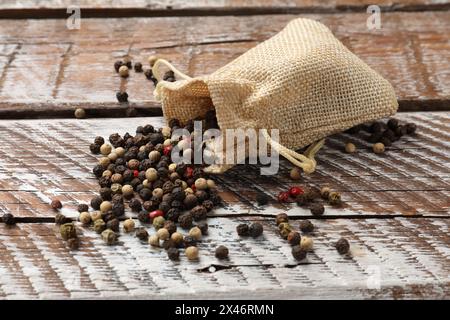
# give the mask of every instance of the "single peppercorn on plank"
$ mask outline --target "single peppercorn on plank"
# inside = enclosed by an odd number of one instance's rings
[[[311,216],[310,210],[291,204],[278,204],[275,195],[289,186],[328,186],[342,195],[343,207],[335,208],[326,205],[324,216],[405,215],[448,216],[450,184],[448,180],[450,155],[446,138],[450,128],[448,113],[400,113],[397,118],[401,121],[417,123],[417,134],[398,141],[381,156],[372,153],[368,142],[359,137],[341,134],[330,137],[318,156],[319,164],[317,171],[312,175],[305,175],[298,181],[292,181],[289,176],[291,165],[285,160],[281,161],[280,172],[274,176],[259,176],[259,167],[252,165],[238,166],[225,175],[216,177],[217,186],[225,205],[209,212],[209,216],[240,215],[250,213],[275,215],[285,210],[290,216]],[[77,206],[81,203],[89,203],[100,187],[91,171],[98,157],[89,153],[89,144],[99,135],[107,138],[113,132],[111,128],[120,133],[131,132],[139,125],[151,124],[157,127],[163,126],[163,118],[149,118],[118,119],[54,120],[0,120],[0,133],[3,138],[0,166],[3,170],[0,182],[0,205],[3,212],[8,212],[20,217],[54,217],[55,213],[50,206],[52,198],[59,198],[63,205],[60,212],[70,218],[78,218]],[[350,140],[358,146],[358,154],[347,154],[342,152],[342,144]],[[270,197],[269,204],[258,206],[255,198],[261,191]],[[136,217],[137,213],[126,210],[126,215]]]
[[[187,295],[194,299],[218,297],[239,298],[243,295],[253,298],[286,298],[294,296],[298,298],[423,298],[445,298],[448,291],[448,257],[445,252],[449,241],[448,230],[450,226],[450,219],[413,218],[369,219],[326,219],[314,220],[315,231],[308,235],[314,242],[313,252],[308,252],[306,258],[298,263],[291,255],[291,247],[279,235],[273,218],[242,217],[238,218],[212,218],[208,220],[210,231],[205,241],[198,243],[199,260],[189,261],[181,251],[179,264],[168,261],[166,252],[160,248],[151,248],[134,237],[125,234],[120,237],[121,244],[109,247],[91,230],[76,223],[79,232],[80,246],[78,250],[70,250],[51,223],[19,224],[12,228],[0,223],[0,269],[2,273],[0,280],[0,298],[110,298],[122,296],[129,298],[175,298]],[[264,235],[256,239],[239,237],[235,233],[236,224],[258,222],[264,225]],[[334,243],[344,236],[350,243],[350,254],[341,256],[334,247]],[[369,272],[375,273],[380,268],[380,291],[366,287]],[[222,261],[215,257],[215,247],[224,244],[229,250],[228,259]],[[223,266],[227,271],[213,269],[210,265]],[[299,220],[291,220],[292,224],[297,228]],[[146,227],[151,234],[155,231],[150,227]]]
[[[5,63],[1,64],[0,117],[29,117],[35,115],[54,115],[72,117],[74,108],[83,108],[91,116],[125,115],[129,106],[135,107],[143,114],[161,114],[160,104],[156,102],[151,93],[153,85],[143,74],[132,71],[127,79],[122,79],[114,70],[114,61],[125,58],[115,55],[132,45],[133,50],[132,60],[144,63],[150,55],[155,54],[173,62],[182,71],[194,76],[212,73],[259,43],[271,37],[298,15],[219,16],[198,18],[194,17],[87,19],[83,21],[83,27],[75,33],[66,27],[66,19],[52,20],[45,19],[25,20],[0,20],[0,28],[6,42]],[[366,11],[357,13],[319,14],[307,14],[303,16],[320,21],[330,28],[339,40],[392,84],[399,99],[400,110],[449,110],[449,82],[443,79],[442,72],[450,63],[448,56],[447,36],[450,32],[449,26],[450,12],[383,12],[382,32],[377,33],[374,47],[374,31],[367,28],[367,15]],[[187,44],[184,37],[177,37],[175,31],[181,26],[192,31]],[[129,104],[117,102],[116,93],[120,90],[127,91]],[[39,60],[39,68],[28,67]],[[32,89],[38,82],[39,90]],[[194,57],[190,48],[195,48]]]

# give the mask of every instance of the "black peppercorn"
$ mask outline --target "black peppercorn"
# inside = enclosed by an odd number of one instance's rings
[[[206,222],[202,221],[197,224],[197,226],[201,231],[202,235],[207,235],[208,233],[208,224]]]
[[[296,200],[297,205],[299,206],[303,206],[309,203],[310,200],[309,200],[308,196],[303,193],[303,194],[298,195],[295,200]]]
[[[276,224],[279,225],[281,223],[287,223],[289,220],[289,218],[287,214],[285,213],[281,213],[276,215]]]
[[[96,138],[95,136],[94,143],[95,144],[100,146],[104,144],[105,142],[104,138],[100,136],[97,136]]]
[[[256,196],[256,201],[260,206],[265,205],[267,205],[270,199],[270,197],[264,193],[258,193]]]
[[[80,204],[77,206],[77,210],[79,213],[83,212],[87,212],[89,210],[89,206],[86,204]]]
[[[185,208],[189,210],[190,209],[194,208],[198,203],[196,195],[190,194],[186,196],[183,202]]]
[[[288,234],[287,239],[288,243],[292,246],[299,245],[301,240],[301,237],[299,233],[294,231],[292,231]]]
[[[321,197],[321,193],[319,189],[315,187],[310,187],[305,190],[304,194],[308,201],[312,201]]]
[[[375,143],[379,141],[383,134],[382,132],[377,132],[375,133],[374,133],[368,137],[367,141],[371,143]]]
[[[116,93],[116,97],[118,101],[118,102],[123,103],[128,102],[128,96],[127,92],[122,92],[120,91]]]
[[[168,231],[170,235],[174,233],[177,229],[176,224],[172,221],[168,220],[164,222],[163,228],[167,229],[167,231]]]
[[[16,221],[15,217],[10,213],[5,213],[2,217],[2,221],[7,225],[12,226],[10,225],[15,225]]]
[[[384,125],[380,122],[375,122],[371,124],[369,128],[369,132],[372,133],[381,133],[384,127]]]
[[[348,253],[349,249],[350,249],[350,245],[348,241],[344,238],[341,238],[336,242],[335,247],[339,253],[340,254],[344,254]]]
[[[398,126],[399,124],[397,119],[393,118],[392,118],[388,120],[387,125],[391,130],[395,130]]]
[[[214,203],[210,200],[206,200],[204,201],[203,201],[202,205],[207,211],[207,212],[211,211],[214,207]]]
[[[175,200],[171,202],[171,207],[173,208],[182,209],[183,205],[183,203],[181,201]]]
[[[249,227],[249,234],[254,238],[258,237],[258,236],[262,235],[263,231],[263,226],[262,224],[258,222],[253,222]]]
[[[111,189],[107,187],[104,187],[100,189],[99,192],[101,198],[106,201],[110,201],[112,198],[112,193]]]
[[[123,203],[117,202],[115,203],[113,203],[112,206],[111,213],[116,217],[120,217],[124,215],[125,213],[125,207]]]
[[[176,126],[176,127],[180,127],[181,125],[179,120],[175,118],[173,118],[169,120],[168,124],[170,128],[172,128]]]
[[[201,205],[198,205],[191,209],[190,213],[191,213],[194,220],[197,221],[206,219],[207,215],[207,211],[206,208]]]
[[[151,69],[146,69],[144,72],[145,77],[149,80],[152,80],[153,78],[153,74]]]
[[[168,258],[173,261],[175,261],[179,260],[179,250],[177,248],[173,247],[169,248],[168,247],[167,252]]]
[[[221,260],[224,259],[228,258],[229,251],[227,247],[222,245],[219,245],[215,250],[215,257]]]
[[[240,236],[249,236],[249,226],[246,224],[239,224],[236,228],[237,234]]]
[[[185,236],[183,240],[184,246],[186,248],[190,247],[191,246],[197,246],[197,240],[191,236]]]
[[[150,223],[150,218],[148,212],[144,210],[141,210],[138,214],[137,219],[138,217],[138,220],[142,223]]]
[[[90,203],[92,208],[95,210],[99,210],[100,208],[100,206],[103,201],[103,199],[99,196],[95,196],[97,197],[92,198]]]
[[[162,246],[165,250],[168,250],[172,248],[176,248],[177,246],[175,242],[171,239],[167,239],[163,241]]]
[[[108,221],[107,220],[106,227],[108,229],[110,229],[116,232],[119,232],[119,228],[120,224],[119,220],[116,218],[115,218]]]
[[[134,198],[130,200],[129,205],[130,209],[134,212],[139,212],[142,208],[142,204],[140,200],[136,198]]]
[[[312,214],[317,216],[318,215],[322,215],[324,213],[325,209],[323,205],[319,203],[315,203],[310,206],[310,210]]]
[[[407,134],[407,127],[403,125],[399,125],[394,131],[394,132],[397,137],[401,137]]]
[[[55,216],[55,223],[59,225],[60,225],[70,222],[70,219],[69,219],[64,215],[60,213],[57,213]]]
[[[145,228],[141,227],[136,230],[136,237],[142,241],[147,241],[148,239],[148,233]]]
[[[351,134],[355,134],[359,133],[359,132],[362,128],[362,126],[361,125],[357,125],[353,127],[346,130],[345,132]]]
[[[51,202],[51,206],[53,210],[58,210],[62,208],[62,204],[60,200],[58,199],[53,199]]]
[[[123,195],[119,194],[114,194],[111,201],[113,203],[122,203],[123,205]]]
[[[159,203],[156,201],[150,200],[143,202],[143,208],[148,211],[153,211],[157,209],[158,209]]]
[[[123,65],[123,62],[120,60],[116,61],[114,64],[114,68],[116,72],[118,72],[120,67]]]
[[[140,196],[142,200],[147,201],[151,199],[152,197],[152,192],[151,190],[147,188],[144,188],[139,191],[139,196]]]
[[[91,153],[95,154],[99,154],[100,152],[100,145],[94,144],[95,143],[91,144],[90,144],[89,148],[90,148]]]
[[[416,128],[416,124],[412,123],[407,123],[406,126],[406,130],[407,134],[411,135],[415,133],[417,126]]]
[[[209,194],[205,191],[203,190],[197,190],[194,194],[197,198],[198,202],[201,203],[209,198]]]
[[[299,227],[302,232],[307,233],[313,232],[314,228],[314,225],[310,222],[312,221],[307,220],[303,220],[301,221],[300,222]]]
[[[306,258],[307,252],[300,247],[300,245],[295,245],[297,246],[292,247],[292,255],[296,260],[300,261]]]
[[[180,227],[184,229],[188,229],[192,227],[193,221],[193,217],[191,213],[185,213],[181,215],[180,215],[178,219],[179,224],[180,222]]]
[[[158,208],[160,210],[164,212],[165,213],[167,213],[171,208],[170,204],[166,202],[161,202]]]
[[[135,73],[136,72],[138,72],[139,73],[143,71],[142,64],[143,63],[137,62],[136,62],[134,66]]]
[[[171,221],[176,222],[178,222],[180,214],[180,213],[179,209],[175,208],[171,208],[166,214],[166,218]]]
[[[107,222],[112,220],[116,218],[114,214],[113,214],[111,210],[110,211],[106,211],[108,212],[102,214],[102,218],[104,222]]]
[[[105,176],[101,177],[98,181],[98,182],[101,188],[102,187],[109,187],[111,186],[111,182],[110,178],[106,177],[108,176]]]
[[[379,142],[381,142],[384,146],[388,147],[392,145],[392,144],[391,140],[386,137],[384,137],[384,136],[380,138]]]

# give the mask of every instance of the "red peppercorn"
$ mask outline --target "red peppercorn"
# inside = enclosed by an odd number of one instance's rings
[[[164,214],[162,210],[155,210],[149,213],[149,215],[150,219],[152,220],[157,217],[159,216],[163,216]]]
[[[298,196],[299,195],[304,193],[304,190],[302,188],[295,186],[293,187],[291,187],[288,192],[289,192],[289,195],[294,198]]]
[[[193,175],[193,171],[192,167],[187,167],[184,174],[186,178],[191,178]]]
[[[192,183],[191,188],[193,191],[194,192],[196,192],[196,187],[194,183],[193,185]]]
[[[172,145],[170,145],[165,147],[164,147],[163,151],[164,155],[168,156],[168,154],[169,156],[172,150]]]
[[[287,202],[289,198],[290,194],[287,192],[280,192],[277,197],[278,202]]]
[[[139,171],[138,170],[134,170],[133,173],[133,175],[136,179],[139,175]]]

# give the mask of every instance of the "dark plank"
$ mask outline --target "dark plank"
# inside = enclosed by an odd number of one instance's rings
[[[259,168],[253,165],[237,167],[216,178],[226,206],[211,213],[215,216],[244,215],[274,215],[284,210],[294,217],[311,216],[310,212],[295,205],[282,206],[275,202],[273,206],[259,207],[254,203],[257,192],[264,192],[274,198],[281,191],[292,185],[313,186],[329,186],[342,192],[345,205],[340,209],[327,207],[325,217],[348,217],[425,216],[448,217],[450,202],[450,158],[448,145],[449,113],[402,113],[398,119],[416,122],[419,134],[414,137],[407,137],[397,142],[382,156],[373,154],[368,143],[362,139],[344,134],[334,136],[328,139],[326,145],[320,152],[318,158],[318,170],[312,175],[305,175],[301,181],[295,182],[288,177],[291,165],[282,160],[280,172],[274,176],[259,176]],[[20,217],[53,217],[55,213],[49,206],[52,198],[58,197],[64,204],[63,213],[71,217],[77,217],[76,205],[80,202],[89,202],[99,187],[91,172],[97,158],[87,148],[96,135],[107,137],[114,132],[124,133],[128,131],[132,132],[139,125],[150,123],[156,126],[162,126],[163,118],[132,118],[130,119],[44,120],[0,121],[0,131],[3,143],[0,152],[0,213],[10,212]],[[353,141],[358,147],[358,153],[351,155],[341,152],[345,141]]]
[[[193,1],[181,0],[162,1],[140,0],[129,1],[123,0],[97,0],[91,1],[84,0],[75,2],[81,7],[83,17],[138,17],[171,16],[222,15],[280,14],[313,13],[364,12],[369,5],[374,5],[373,1],[367,0],[360,1],[356,0],[330,0],[314,1],[292,0],[227,0],[223,1],[205,0],[197,0]],[[46,0],[37,2],[30,0],[23,1],[5,0],[0,5],[0,18],[67,18],[66,8],[75,3],[69,0],[50,1]],[[375,2],[384,11],[417,11],[446,10],[450,8],[450,3],[446,1],[418,0],[403,0],[397,1],[385,0]]]
[[[120,87],[126,88],[130,95],[130,106],[136,107],[145,114],[160,114],[160,105],[152,97],[153,85],[141,74],[132,73],[128,80],[122,80],[113,70],[112,62],[128,54],[138,61],[144,62],[150,54],[158,54],[174,62],[176,66],[188,74],[195,76],[211,73],[247,50],[281,30],[288,21],[299,16],[287,15],[272,15],[274,16],[178,18],[83,19],[81,30],[67,30],[63,20],[30,20],[0,21],[0,117],[70,116],[76,107],[86,107],[90,116],[124,115],[126,107],[116,103],[115,93]],[[387,13],[383,15],[382,30],[368,31],[366,25],[367,14],[301,15],[323,22],[354,52],[392,83],[398,96],[401,110],[449,110],[450,74],[445,66],[450,65],[448,53],[450,46],[448,37],[450,12],[425,12],[421,13]]]

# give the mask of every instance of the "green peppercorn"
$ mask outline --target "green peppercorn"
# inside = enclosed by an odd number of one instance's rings
[[[330,192],[328,200],[330,205],[332,205],[336,206],[341,204],[342,202],[340,193],[336,192]]]
[[[57,213],[55,216],[55,224],[60,225],[70,222],[70,219],[69,219],[64,215],[60,213]]]
[[[258,222],[253,222],[255,223],[250,224],[249,229],[249,233],[251,237],[255,238],[261,236],[263,232],[263,226],[262,224]]]
[[[335,247],[339,253],[340,254],[342,255],[348,253],[350,248],[350,244],[349,243],[345,238],[341,238],[336,242]]]
[[[226,259],[228,258],[229,252],[228,248],[226,246],[220,245],[215,250],[215,256],[216,258],[221,260]]]
[[[300,245],[295,245],[297,246],[292,247],[292,255],[296,260],[300,261],[306,258],[307,252],[300,247]]]
[[[102,219],[98,219],[94,221],[94,225],[93,228],[95,232],[99,234],[103,232],[106,228],[106,224]]]
[[[107,245],[112,245],[116,243],[117,239],[117,235],[114,231],[110,229],[105,229],[101,234],[102,239],[104,240]]]
[[[164,217],[160,216],[153,218],[153,223],[152,223],[154,228],[157,230],[161,228],[163,228],[165,221]]]
[[[60,231],[61,237],[65,240],[78,237],[77,236],[77,234],[75,226],[73,223],[66,223],[60,226]]]

